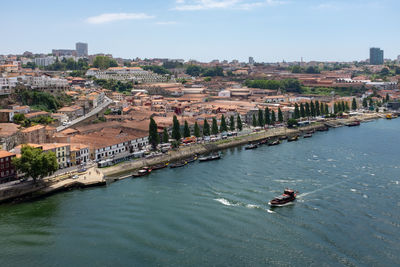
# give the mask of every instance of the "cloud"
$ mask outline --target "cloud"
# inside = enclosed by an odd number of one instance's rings
[[[101,24],[124,20],[137,20],[150,19],[155,17],[144,13],[107,13],[96,16],[90,17],[86,19],[86,22],[92,24]]]
[[[221,9],[232,9],[247,10],[263,6],[275,6],[284,4],[288,3],[286,1],[278,0],[262,0],[264,1],[256,0],[175,0],[176,5],[172,10],[185,11],[196,11],[200,10]]]

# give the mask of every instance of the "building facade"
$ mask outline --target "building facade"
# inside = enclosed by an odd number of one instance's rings
[[[379,48],[373,48],[375,47],[371,48],[370,49],[370,64],[373,65],[382,65],[384,62],[384,51]]]
[[[0,183],[3,183],[11,181],[16,179],[16,172],[14,167],[12,164],[12,160],[16,155],[7,151],[1,150],[0,153]]]
[[[88,45],[87,43],[83,43],[79,42],[77,43],[76,44],[76,52],[78,57],[87,57],[88,55]]]

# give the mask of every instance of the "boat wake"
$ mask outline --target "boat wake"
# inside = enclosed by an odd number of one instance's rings
[[[353,179],[347,179],[333,184],[329,185],[323,187],[310,192],[308,192],[297,195],[298,198],[304,197],[317,192],[333,187],[334,187],[338,185],[342,184],[346,182],[348,182],[355,179],[356,178],[351,178]]]
[[[219,199],[213,199],[216,201],[226,206],[237,206],[240,204],[236,203],[233,203],[226,199],[222,198],[217,198]]]

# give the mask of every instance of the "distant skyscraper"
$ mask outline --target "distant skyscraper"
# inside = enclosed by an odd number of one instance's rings
[[[373,65],[382,65],[384,62],[384,51],[379,48],[370,48],[370,64]]]
[[[76,42],[76,48],[77,56],[80,57],[84,57],[88,56],[88,44],[86,43],[82,43],[78,42],[77,44]]]
[[[397,58],[397,61],[400,62],[400,54]]]
[[[250,65],[254,65],[255,62],[253,57],[249,57],[249,63]]]

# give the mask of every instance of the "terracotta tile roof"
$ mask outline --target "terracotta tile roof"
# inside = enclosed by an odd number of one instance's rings
[[[0,158],[8,157],[13,156],[17,155],[16,154],[12,153],[9,152],[4,150],[0,150]]]

